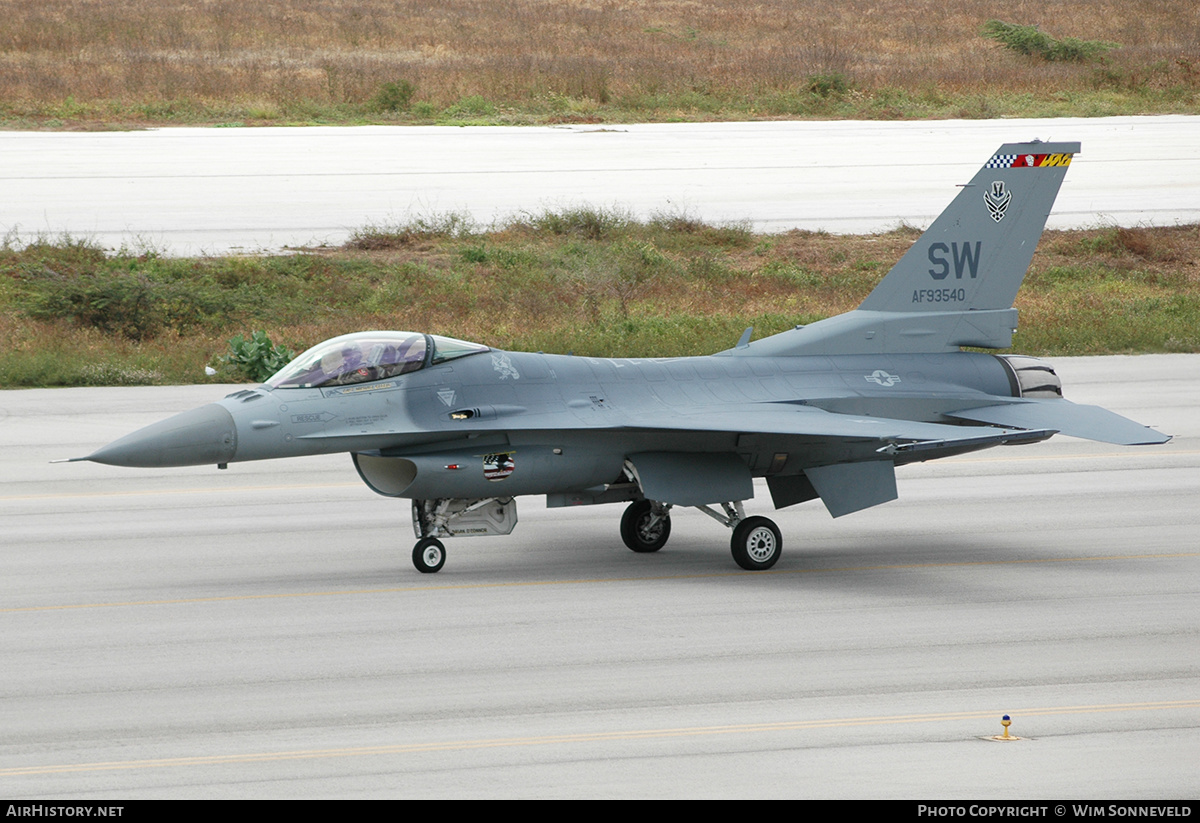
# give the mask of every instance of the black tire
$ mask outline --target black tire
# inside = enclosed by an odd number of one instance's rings
[[[756,516],[741,520],[734,529],[731,544],[733,559],[741,568],[752,571],[765,570],[770,568],[778,561],[782,551],[782,539],[780,531],[774,522],[767,518]]]
[[[631,502],[622,516],[620,528],[621,537],[628,548],[637,553],[652,553],[662,548],[669,538],[671,527],[669,515],[665,515],[655,523],[652,529],[647,529],[652,516],[652,502],[647,500]]]
[[[443,566],[446,559],[446,552],[443,544],[435,538],[423,538],[415,544],[412,554],[412,560],[415,567],[420,573],[437,573]]]

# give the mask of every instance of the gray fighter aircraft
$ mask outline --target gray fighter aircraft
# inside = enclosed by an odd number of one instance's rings
[[[1035,358],[962,351],[962,347],[1009,348],[1018,321],[1013,302],[1078,143],[1035,143],[1003,144],[856,310],[753,342],[748,328],[734,347],[706,357],[607,359],[504,351],[437,335],[386,331],[360,332],[328,340],[305,352],[265,383],[137,431],[79,460],[122,466],[169,468],[347,451],[366,486],[384,496],[409,499],[417,539],[411,558],[419,572],[437,572],[446,559],[443,537],[510,533],[517,522],[515,497],[543,493],[549,507],[625,502],[620,537],[635,552],[657,552],[670,537],[672,507],[695,507],[731,529],[733,559],[745,570],[769,569],[779,560],[783,539],[774,521],[744,514],[743,502],[754,495],[753,478],[764,478],[776,509],[819,498],[834,518],[896,499],[895,467],[1001,445],[1041,441],[1057,433],[1119,444],[1163,443],[1170,438],[1107,410],[1065,401],[1053,367]]]

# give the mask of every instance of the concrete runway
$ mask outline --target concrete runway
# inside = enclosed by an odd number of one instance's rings
[[[645,218],[655,212],[684,213],[712,222],[749,220],[758,231],[802,229],[860,233],[889,230],[901,222],[927,226],[1001,143],[1034,139],[1083,141],[1048,223],[1053,228],[1200,222],[1200,116],[1161,116],[978,121],[709,123],[550,127],[188,128],[96,133],[0,132],[0,231],[19,241],[66,232],[109,246],[150,247],[172,254],[214,254],[344,242],[354,229],[450,212],[468,213],[483,224],[518,214],[573,206],[620,207]]]
[[[344,456],[193,469],[143,470],[46,461],[83,454],[134,428],[218,397],[227,386],[0,391],[0,795],[13,798],[436,796],[471,797],[628,797],[1195,798],[1200,714],[1200,355],[1057,359],[1069,399],[1110,407],[1177,437],[1164,447],[1123,448],[1063,438],[902,469],[899,501],[834,521],[817,502],[778,512],[786,549],[772,573],[742,573],[729,557],[727,532],[696,511],[677,512],[671,543],[655,556],[629,553],[617,535],[620,506],[546,511],[538,499],[521,498],[520,523],[511,537],[448,540],[449,561],[440,575],[421,577],[409,564],[412,535],[407,507],[367,491]],[[990,742],[1007,712],[1020,742]],[[750,511],[769,513],[762,489]]]

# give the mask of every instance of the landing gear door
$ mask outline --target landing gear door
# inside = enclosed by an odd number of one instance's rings
[[[694,506],[752,499],[753,488],[751,471],[743,459],[734,453],[689,453],[647,452],[629,455],[629,462],[633,467],[643,494],[647,499],[684,506]]]
[[[445,500],[414,500],[412,506],[414,532],[417,538],[506,535],[512,532],[517,522],[517,510],[515,498],[489,498],[477,500],[451,499]]]

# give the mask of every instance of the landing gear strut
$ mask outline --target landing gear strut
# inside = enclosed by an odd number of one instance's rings
[[[517,521],[516,507],[513,498],[492,498],[468,499],[446,498],[447,499],[412,500],[412,515],[414,532],[418,540],[412,551],[413,564],[420,573],[436,573],[443,567],[446,557],[445,547],[439,539],[458,536],[501,535],[510,534]]]

